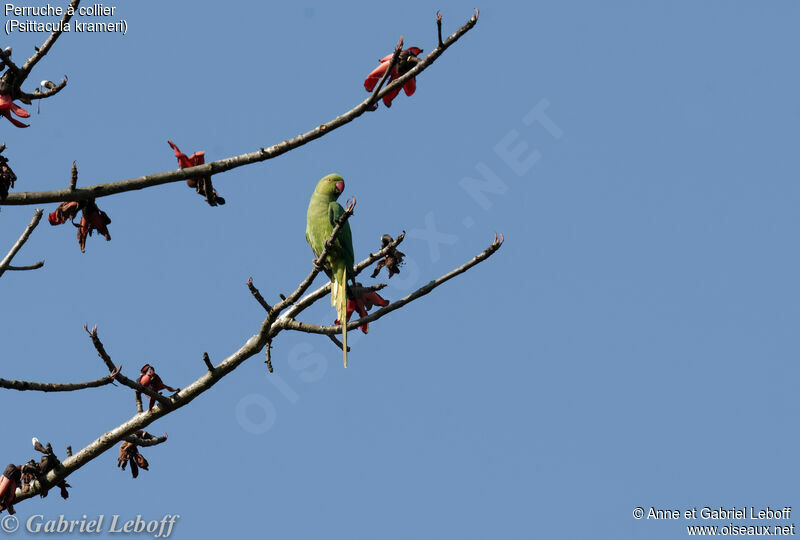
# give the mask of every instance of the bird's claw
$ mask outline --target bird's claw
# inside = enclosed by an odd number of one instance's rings
[[[503,234],[501,232],[499,235],[499,240],[498,238],[498,234],[499,233],[495,232],[494,242],[493,242],[492,246],[498,246],[498,247],[503,244],[504,240]]]

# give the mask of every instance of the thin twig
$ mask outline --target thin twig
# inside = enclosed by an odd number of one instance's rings
[[[274,158],[323,136],[338,128],[351,122],[366,112],[372,110],[371,95],[352,109],[313,129],[269,147],[263,148],[253,152],[222,159],[193,167],[168,171],[70,190],[66,189],[36,192],[17,192],[0,201],[0,205],[23,205],[92,199],[129,191],[142,189],[195,177],[199,177],[218,174],[242,166]],[[475,26],[477,19],[477,12],[466,23],[408,72],[384,87],[377,97],[379,100],[384,95],[398,88],[428,68],[444,51]]]
[[[73,161],[70,178],[69,190],[75,190],[77,185],[78,174],[76,162],[77,161]]]
[[[443,46],[442,33],[442,15],[440,11],[437,11],[436,16],[437,27],[438,39],[438,46],[441,47]]]
[[[334,344],[337,345],[340,350],[344,350],[344,346],[343,344],[335,335],[331,334],[327,334],[327,335]],[[347,352],[351,352],[351,348],[349,345],[347,348]]]
[[[93,388],[112,384],[121,367],[120,365],[111,373],[102,378],[93,381],[78,383],[44,383],[28,381],[0,379],[0,388],[11,389],[21,391],[63,392],[80,390],[88,388]]]
[[[4,258],[0,262],[0,276],[2,276],[5,271],[9,269],[11,261],[21,248],[27,241],[33,231],[39,223],[43,214],[42,209],[37,209],[28,225],[12,248]],[[14,270],[23,270],[39,268],[44,265],[44,261],[40,261],[41,264],[37,263],[28,267],[15,267]]]
[[[203,352],[203,360],[208,370],[213,372],[214,368],[213,364],[211,363],[210,358],[207,352]]]
[[[62,32],[61,28],[66,28],[69,21],[77,10],[80,0],[71,0],[68,9],[65,10],[61,20],[61,24],[48,37],[45,41],[24,64],[20,70],[20,74],[15,79],[15,87],[18,89],[30,73],[34,66],[47,54]]]
[[[40,268],[44,266],[44,260],[35,263],[31,265],[23,266],[8,266],[5,271],[25,271],[32,270]]]
[[[69,78],[65,75],[61,82],[49,89],[38,91],[32,94],[27,93],[21,90],[19,90],[18,96],[26,100],[39,100],[51,97],[59,93],[67,84]]]
[[[253,296],[265,310],[265,311],[270,312],[272,308],[265,300],[258,289],[254,286],[252,277],[250,277],[247,282],[249,290]]]

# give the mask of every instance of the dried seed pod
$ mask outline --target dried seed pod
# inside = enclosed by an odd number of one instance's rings
[[[8,164],[8,159],[4,156],[0,155],[0,199],[5,199],[7,196],[10,189],[12,189],[17,178],[15,174]],[[4,149],[5,145],[4,144],[0,152]]]

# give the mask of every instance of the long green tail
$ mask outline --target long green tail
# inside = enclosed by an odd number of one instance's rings
[[[332,283],[332,290],[331,301],[336,310],[338,319],[342,325],[342,339],[344,359],[344,367],[347,368],[347,300],[346,267],[343,265],[334,269],[334,279]]]

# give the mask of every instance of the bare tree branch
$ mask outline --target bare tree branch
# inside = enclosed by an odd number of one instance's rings
[[[60,92],[67,84],[69,78],[65,75],[61,82],[49,89],[41,91],[34,91],[34,93],[27,93],[21,90],[18,91],[18,96],[22,99],[28,101],[45,99],[53,96]]]
[[[164,407],[170,407],[172,403],[170,399],[140,384],[117,372],[115,376],[115,380],[128,387],[155,399]],[[104,362],[111,373],[116,369],[110,357],[105,350],[103,345],[99,338],[97,331],[97,326],[94,326],[92,330],[88,330],[88,325],[84,325],[84,328],[89,335],[100,357]]]
[[[70,178],[69,189],[73,190],[77,187],[78,173],[76,161],[73,161]]]
[[[0,201],[0,205],[23,205],[92,199],[129,191],[142,189],[195,177],[209,176],[227,171],[242,166],[274,158],[317,139],[338,128],[351,122],[366,112],[372,110],[373,100],[371,95],[354,108],[311,130],[269,147],[193,167],[168,171],[70,190],[66,189],[36,192],[21,192],[9,194],[4,200]],[[384,87],[375,98],[379,99],[388,93],[400,87],[429,67],[444,51],[476,25],[478,17],[477,11],[464,25],[446,39],[413,68]]]
[[[297,330],[300,323],[286,316],[291,312],[303,309],[326,294],[330,287],[329,283],[290,306],[276,321],[276,307],[262,322],[258,332],[249,338],[240,348],[217,365],[213,371],[207,371],[192,383],[172,396],[168,407],[156,407],[152,410],[140,413],[102,435],[76,453],[64,460],[60,469],[48,473],[46,485],[54,485],[122,440],[134,434],[163,416],[188,404],[196,397],[212,388],[217,382],[270,343],[274,335],[285,329]],[[358,321],[349,323],[354,328],[359,325],[376,319],[426,294],[446,281],[466,271],[490,256],[502,246],[502,236],[488,248],[468,262],[414,292],[410,295]],[[360,262],[355,268],[359,272],[402,241],[403,234],[383,249]],[[338,333],[340,326],[320,327],[302,324],[303,330],[311,329],[312,333]],[[99,340],[95,341],[96,331],[91,334],[101,357],[108,365],[112,365]],[[16,495],[18,503],[38,493],[38,486],[34,490]],[[122,375],[118,374],[115,378],[124,384]]]
[[[329,339],[336,345],[337,345],[340,350],[344,350],[344,346],[342,342],[334,335],[332,334],[328,334]],[[347,352],[351,352],[351,348],[349,345],[347,348]]]
[[[213,372],[207,372],[191,384],[174,395],[171,407],[156,407],[149,411],[137,414],[130,419],[102,435],[76,453],[62,461],[61,470],[48,472],[47,484],[52,485],[65,478],[73,472],[111,448],[124,438],[147,426],[156,420],[189,403],[197,396],[213,387],[220,379],[232,371],[246,360],[259,352],[266,342],[269,325],[265,323],[270,320],[269,315],[257,333],[250,338],[235,352],[220,363]],[[36,489],[23,493],[18,491],[16,504],[39,493],[38,485]]]
[[[125,441],[142,447],[153,446],[161,444],[168,439],[166,432],[162,437],[152,436],[152,435],[147,438],[140,437],[135,435],[131,435],[121,438]]]
[[[214,367],[207,352],[203,352],[203,358],[202,358],[206,366],[209,371],[213,371]]]
[[[442,33],[442,16],[441,12],[437,11],[436,16],[437,27],[438,41],[439,46],[443,46]]]
[[[18,89],[30,73],[35,65],[48,53],[50,49],[62,33],[61,28],[65,27],[78,7],[80,0],[70,0],[69,8],[65,10],[61,20],[61,24],[50,35],[45,41],[25,63],[20,70],[20,74],[15,79],[14,86]]]
[[[43,383],[27,381],[0,379],[0,388],[3,388],[24,391],[63,392],[79,390],[103,386],[112,384],[121,367],[120,365],[110,374],[102,378],[93,381],[78,383]]]
[[[37,209],[28,225],[20,237],[5,257],[0,262],[0,277],[7,270],[30,270],[42,267],[45,261],[40,261],[32,265],[25,267],[11,267],[10,263],[14,257],[27,241],[33,231],[40,222],[43,212],[41,209]]]
[[[43,99],[53,96],[62,90],[68,84],[66,75],[61,83],[47,90],[30,94],[23,91],[21,87],[35,66],[48,52],[62,33],[61,29],[66,27],[73,15],[81,0],[71,0],[68,9],[64,10],[60,25],[48,37],[40,47],[35,48],[35,52],[25,63],[22,67],[17,66],[4,52],[0,50],[0,57],[9,68],[0,78],[0,94],[11,95],[13,99],[19,98],[26,102],[35,99]]]
[[[409,295],[382,308],[365,317],[353,322],[348,322],[348,330],[354,329],[364,324],[374,321],[430,292],[438,286],[459,275],[491,256],[500,248],[503,242],[503,238],[501,234],[498,240],[497,235],[492,245],[466,263],[421,287]],[[341,325],[322,326],[300,322],[290,318],[286,317],[279,319],[276,323],[276,327],[316,334],[339,334],[342,330]]]
[[[44,260],[35,263],[31,265],[23,266],[9,266],[4,270],[9,271],[25,271],[32,270],[40,268],[44,266]]]
[[[252,277],[250,277],[247,282],[249,290],[254,297],[258,302],[264,309],[265,311],[270,312],[272,308],[265,300],[258,289],[254,286]]]

